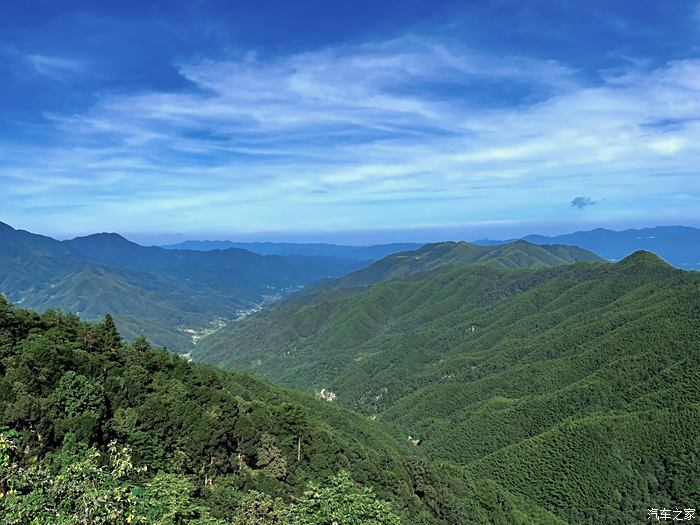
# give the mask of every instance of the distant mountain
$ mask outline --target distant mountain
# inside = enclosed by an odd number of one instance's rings
[[[680,268],[700,270],[700,229],[681,226],[658,226],[660,227],[616,231],[599,228],[594,230],[549,237],[538,235],[528,235],[522,239],[535,244],[550,244],[554,243],[577,246],[590,250],[607,259],[614,261],[619,260],[638,250],[645,250],[655,253],[671,264]],[[495,245],[513,241],[478,240],[475,244],[488,245]]]
[[[362,266],[359,261],[320,256],[262,256],[242,249],[232,248],[211,251],[171,250],[158,247],[145,247],[129,241],[119,235],[102,233],[63,241],[72,255],[86,261],[105,265],[152,271],[192,282],[218,286],[229,285],[242,292],[277,290],[305,285],[327,277],[335,277]]]
[[[487,265],[505,268],[543,268],[584,261],[603,261],[600,257],[586,250],[577,247],[557,245],[536,245],[525,241],[521,241],[489,247],[463,242],[451,242],[446,242],[427,244],[416,250],[390,255],[361,270],[352,273],[338,281],[339,286],[364,286],[383,281],[399,278],[405,278],[416,273],[451,264],[472,265]]]
[[[589,231],[583,231],[557,236],[529,235],[518,239],[500,240],[480,239],[472,243],[483,246],[494,246],[524,240],[534,244],[560,244],[580,247],[594,252],[604,258],[613,261],[619,260],[638,250],[645,250],[656,254],[674,266],[687,269],[700,269],[700,229],[680,226],[661,226],[650,228],[615,231],[601,228]],[[218,249],[237,248],[264,255],[321,255],[360,260],[378,260],[391,254],[418,249],[423,244],[409,243],[398,243],[363,247],[316,243],[305,244],[287,243],[212,241],[186,241],[182,243],[163,246],[168,249],[181,249],[205,251]]]
[[[368,246],[350,246],[321,243],[289,243],[255,242],[209,241],[186,241],[181,243],[162,246],[168,249],[182,249],[204,251],[233,248],[242,249],[262,255],[292,255],[315,256],[325,256],[364,261],[380,259],[390,254],[419,248],[423,244],[413,243],[398,243]]]
[[[325,286],[231,325],[202,341],[194,353],[195,360],[248,371],[309,391],[331,391],[336,402],[390,424],[399,436],[409,436],[428,454],[450,459],[503,485],[506,489],[550,511],[568,523],[636,523],[644,520],[649,500],[667,508],[694,508],[700,471],[697,421],[700,415],[700,274],[675,269],[650,252],[636,252],[618,263],[588,262],[536,269],[509,269],[503,261],[531,259],[521,252],[502,259],[478,257],[479,265],[446,264],[455,246],[436,245],[445,259],[435,258],[433,268],[413,272],[399,261],[417,261],[415,253],[403,260],[392,255],[394,266],[382,261],[358,273],[386,279],[365,287]],[[500,248],[518,251],[532,245],[520,242]],[[391,278],[395,270],[383,271],[383,264],[409,275],[404,278]]]
[[[62,241],[12,228],[0,222],[0,292],[16,303],[41,310],[56,307],[78,313],[85,319],[97,319],[107,313],[113,314],[122,332],[129,338],[144,334],[155,343],[165,345],[176,351],[189,351],[192,347],[193,337],[214,328],[222,321],[236,318],[239,310],[246,310],[324,278],[341,276],[362,266],[359,261],[328,257],[278,256],[263,256],[239,249],[232,249],[201,252],[140,246],[116,234],[99,234]]]

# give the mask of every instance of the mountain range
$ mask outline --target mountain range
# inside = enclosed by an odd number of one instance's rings
[[[62,241],[16,229],[0,222],[0,291],[15,303],[40,310],[57,307],[78,314],[85,319],[99,319],[106,313],[113,314],[121,330],[128,339],[144,334],[155,343],[179,352],[188,352],[193,346],[193,338],[247,311],[321,279],[340,276],[364,265],[356,260],[319,256],[263,256],[239,249],[216,250],[207,252],[141,246],[113,233],[103,233]]]
[[[536,246],[522,241],[483,249],[493,257],[499,247],[506,259],[482,256],[473,245],[444,244],[390,257],[346,277],[320,286],[245,320],[230,325],[200,342],[193,356],[195,360],[257,374],[279,383],[315,393],[390,426],[397,438],[407,439],[433,456],[444,458],[497,483],[569,523],[633,523],[644,521],[650,501],[673,508],[692,508],[700,486],[699,437],[700,385],[700,274],[673,268],[652,253],[639,251],[616,263],[602,262],[591,256],[574,264],[545,265],[533,257]],[[477,254],[459,261],[454,252]]]
[[[335,257],[363,261],[370,261],[377,260],[394,253],[418,249],[423,244],[415,243],[396,243],[367,246],[351,246],[322,243],[248,242],[216,241],[200,241],[194,240],[168,245],[163,245],[162,248],[173,249],[180,249],[204,251],[233,248],[242,249],[262,255],[295,255]]]
[[[700,274],[675,268],[653,253],[638,250],[613,263],[581,247],[519,240],[505,243],[439,242],[388,255],[374,262],[323,255],[262,255],[241,249],[189,250],[139,246],[116,234],[99,234],[61,241],[0,225],[0,290],[14,303],[39,308],[41,315],[0,300],[0,459],[14,488],[1,503],[20,523],[32,514],[75,501],[61,496],[65,491],[106,502],[120,494],[133,494],[121,518],[151,520],[174,511],[206,523],[249,523],[263,523],[282,515],[319,520],[320,509],[304,498],[328,499],[330,513],[351,507],[355,517],[373,515],[382,524],[453,525],[471,523],[611,524],[645,522],[647,507],[692,509],[700,496],[700,426]],[[122,464],[148,468],[149,474],[109,477],[91,454],[112,454],[111,441],[124,443]],[[112,313],[129,343],[124,343],[110,315],[96,325],[52,308],[57,306],[89,319]],[[194,363],[152,348],[140,335],[190,355]],[[92,480],[90,496],[70,484],[77,473]],[[44,491],[36,482],[43,479],[60,492]],[[274,386],[243,373],[255,373],[282,386]]]
[[[479,239],[472,244],[491,246],[523,240],[533,244],[558,244],[580,247],[593,252],[610,261],[617,261],[639,250],[645,250],[656,254],[671,264],[684,269],[700,269],[700,229],[684,226],[660,226],[652,228],[632,229],[617,231],[601,228],[556,236],[528,235],[518,239],[500,240]],[[421,247],[423,243],[399,243],[369,246],[349,246],[321,243],[299,243],[204,241],[193,240],[175,244],[162,246],[169,249],[208,250],[234,248],[243,249],[263,255],[323,255],[363,261],[375,261],[395,253],[415,250]]]
[[[376,257],[413,245],[396,244],[363,248],[326,245],[274,246],[278,249],[315,254],[262,255],[238,248],[203,250],[170,249],[141,246],[115,233],[102,233],[61,241],[14,228],[0,222],[0,291],[15,303],[42,311],[51,308],[60,308],[77,314],[86,319],[98,319],[107,313],[112,314],[127,340],[144,335],[157,344],[181,353],[191,352],[197,340],[227,323],[284,297],[306,286],[331,278],[340,277],[369,264],[367,258]],[[531,261],[513,261],[508,264],[557,264],[592,256],[574,248],[536,248],[530,244],[529,250],[539,251]],[[451,255],[445,255],[445,260],[482,256],[501,260],[507,256],[508,247],[480,248],[473,245],[456,245]],[[565,255],[560,261],[556,250]],[[353,274],[353,280],[366,274]],[[419,269],[422,264],[408,264]]]
[[[528,235],[521,239],[536,244],[560,244],[576,246],[592,251],[608,260],[615,261],[619,260],[638,250],[644,250],[655,253],[669,263],[680,268],[695,270],[700,269],[700,229],[683,226],[658,226],[658,227],[617,231],[600,228],[588,231],[581,231],[569,234],[554,236]],[[513,242],[513,239],[505,241],[479,240],[474,243],[485,245],[493,245]]]

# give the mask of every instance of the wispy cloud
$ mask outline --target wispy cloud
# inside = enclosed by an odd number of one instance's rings
[[[79,61],[69,59],[60,57],[37,54],[27,54],[24,58],[36,73],[55,78],[59,78],[66,74],[73,74],[80,73],[83,69],[83,64]]]
[[[410,37],[269,58],[253,54],[180,62],[177,70],[194,85],[190,91],[157,91],[102,95],[94,106],[81,113],[47,115],[56,132],[54,146],[43,148],[41,157],[29,147],[13,148],[7,166],[0,174],[9,193],[34,204],[45,204],[57,191],[101,215],[109,214],[115,227],[147,219],[151,228],[216,227],[222,223],[248,229],[283,228],[293,216],[297,228],[371,226],[381,219],[386,226],[481,220],[512,220],[523,214],[554,217],[570,212],[569,198],[593,187],[606,194],[606,213],[634,214],[636,203],[653,194],[661,212],[672,208],[674,196],[698,185],[693,167],[700,165],[700,59],[679,60],[653,69],[633,63],[626,71],[603,74],[598,82],[585,81],[564,64],[521,57],[497,58],[428,38]],[[34,64],[45,71],[76,71],[76,66],[43,58]],[[594,202],[578,196],[571,204],[582,209]],[[367,212],[366,203],[382,202],[381,211]],[[123,200],[96,199],[95,195],[125,195]],[[162,210],[178,211],[174,214],[153,214]]]
[[[0,48],[0,55],[4,55],[5,58],[14,62],[16,67],[26,72],[27,71],[34,75],[39,75],[49,77],[56,80],[61,80],[67,77],[82,73],[85,69],[85,65],[83,61],[65,57],[38,53],[34,53],[21,51],[13,47]]]

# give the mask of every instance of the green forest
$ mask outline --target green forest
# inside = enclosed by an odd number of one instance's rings
[[[645,521],[647,507],[696,508],[700,491],[700,274],[674,269],[649,252],[638,252],[617,263],[608,263],[583,250],[517,243],[485,248],[465,243],[440,243],[387,257],[343,278],[323,282],[243,320],[232,323],[197,343],[193,362],[141,337],[124,337],[111,314],[94,323],[54,308],[40,313],[18,307],[0,296],[0,515],[2,524],[170,524],[297,525],[627,524]]]
[[[42,314],[17,308],[0,298],[0,514],[3,524],[229,524],[366,524],[560,523],[552,514],[506,490],[483,475],[427,456],[392,437],[381,423],[308,396],[264,383],[245,374],[226,372],[204,365],[191,363],[162,349],[154,349],[143,337],[128,344],[122,340],[110,315],[97,325],[83,322],[77,316],[50,310]]]
[[[537,269],[519,269],[500,264],[439,266],[401,278],[389,277],[367,286],[324,286],[240,323],[234,323],[199,345],[195,359],[250,372],[310,392],[334,392],[335,402],[388,424],[397,439],[410,439],[428,455],[450,460],[572,523],[635,523],[645,519],[646,507],[694,508],[700,499],[700,274],[674,269],[652,254],[639,251],[616,264],[591,262]]]

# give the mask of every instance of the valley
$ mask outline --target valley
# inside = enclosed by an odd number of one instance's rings
[[[96,320],[110,312],[127,340],[145,336],[156,344],[183,353],[193,350],[192,331],[197,335],[236,318],[243,312],[251,311],[323,278],[340,276],[362,266],[361,262],[322,256],[262,256],[244,250],[234,249],[201,252],[140,246],[116,234],[100,234],[62,241],[20,230],[0,222],[0,291],[17,304],[40,310],[59,308],[79,314],[83,319]]]

